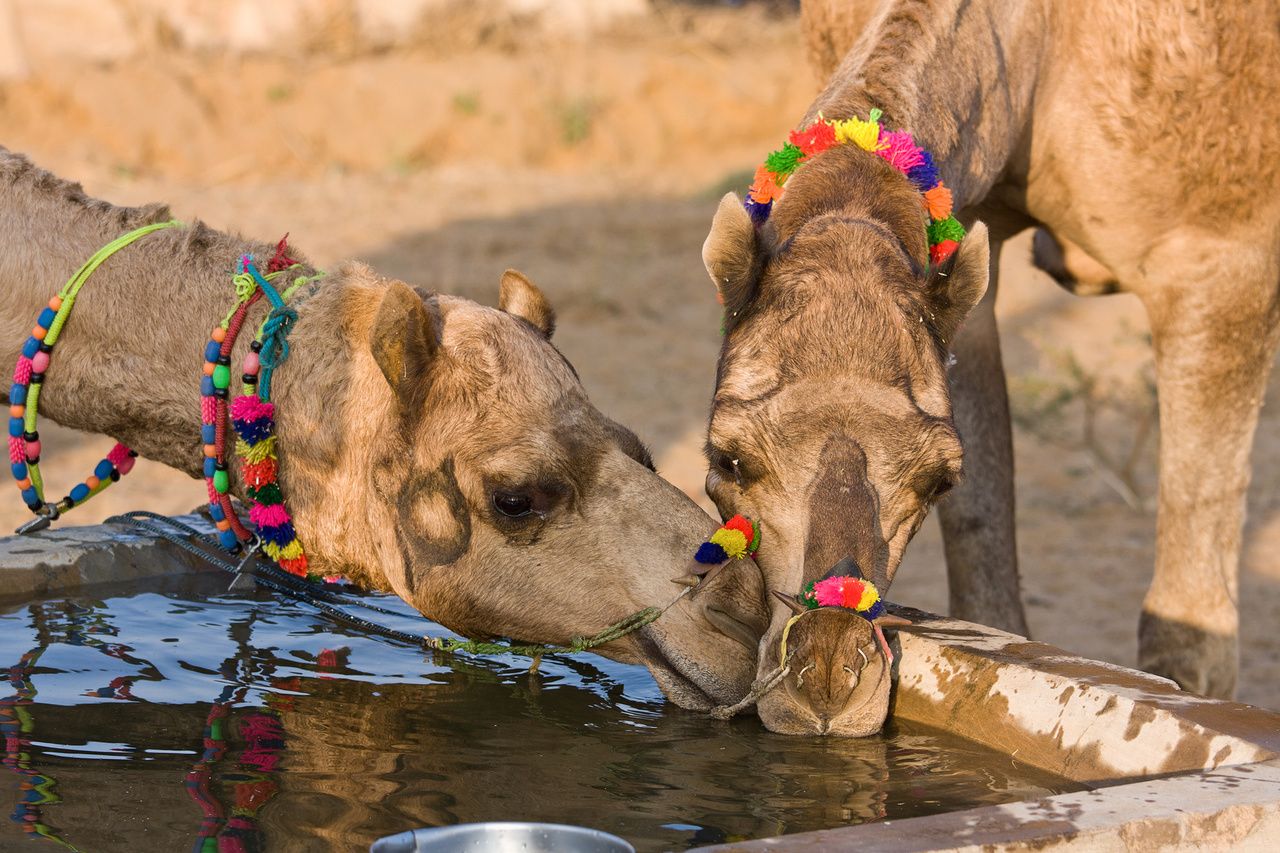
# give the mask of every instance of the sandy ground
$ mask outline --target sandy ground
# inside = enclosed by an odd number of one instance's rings
[[[652,447],[663,474],[703,502],[701,444],[718,345],[718,310],[698,256],[719,193],[741,184],[760,156],[776,145],[816,91],[793,20],[747,10],[668,10],[582,43],[524,42],[510,33],[372,54],[228,60],[167,55],[115,65],[72,68],[0,87],[0,141],[117,203],[168,200],[178,215],[270,239],[283,233],[322,265],[357,256],[386,274],[493,304],[503,268],[520,267],[545,289],[560,315],[557,339],[601,409],[635,428]],[[1088,656],[1130,665],[1136,660],[1136,619],[1153,561],[1156,445],[1145,316],[1133,297],[1073,298],[1029,266],[1029,234],[1007,245],[998,311],[1015,412],[1020,559],[1033,636]],[[1242,700],[1280,709],[1280,430],[1275,407],[1264,409],[1257,442],[1242,574]],[[126,509],[187,510],[201,501],[201,485],[161,466],[143,462],[127,480],[75,514],[83,523]],[[931,521],[910,548],[891,598],[927,609],[946,610],[946,587],[940,535]],[[48,428],[44,468],[55,489],[82,477],[111,442]],[[15,526],[26,515],[16,496],[0,504],[0,525]]]

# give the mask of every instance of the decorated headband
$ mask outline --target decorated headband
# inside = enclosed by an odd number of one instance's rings
[[[931,264],[935,266],[950,258],[967,232],[952,214],[953,200],[951,191],[941,181],[931,153],[916,144],[911,134],[905,130],[889,131],[880,126],[881,109],[870,109],[868,119],[827,120],[821,116],[803,131],[792,131],[786,144],[770,154],[757,169],[744,206],[757,227],[768,219],[774,203],[781,198],[788,178],[812,157],[836,145],[852,143],[865,150],[876,154],[909,179],[922,195],[922,203],[929,220],[926,230]]]
[[[754,556],[760,544],[760,529],[747,518],[741,515],[735,515],[721,526],[710,538],[699,547],[695,555],[695,561],[705,564],[720,564],[731,558],[741,559],[747,556]]]

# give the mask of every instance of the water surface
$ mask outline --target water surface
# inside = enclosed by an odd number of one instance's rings
[[[893,725],[879,737],[859,740],[792,738],[770,734],[753,717],[719,723],[667,704],[644,669],[592,657],[546,659],[534,676],[523,659],[450,658],[352,632],[299,604],[260,594],[226,595],[222,577],[195,577],[81,597],[57,598],[0,609],[0,664],[9,674],[0,691],[5,756],[0,791],[9,820],[0,822],[0,848],[11,849],[26,834],[36,849],[63,846],[81,850],[359,850],[377,837],[418,826],[498,819],[569,822],[620,834],[642,850],[679,850],[703,844],[956,810],[1073,790],[1072,784],[943,733],[905,723]],[[444,636],[444,630],[416,619],[396,598],[382,600],[406,615],[396,626]]]

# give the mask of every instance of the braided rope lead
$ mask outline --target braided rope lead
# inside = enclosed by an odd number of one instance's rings
[[[762,697],[781,683],[790,672],[789,663],[775,668],[772,672],[755,682],[744,698],[734,704],[716,706],[710,710],[709,714],[713,719],[722,720],[728,720],[740,712],[756,704]]]
[[[424,645],[435,650],[452,653],[459,652],[481,655],[512,654],[534,658],[534,670],[543,655],[566,654],[585,652],[626,636],[654,622],[694,590],[688,586],[663,607],[647,607],[632,614],[589,637],[574,637],[567,646],[535,645],[523,645],[452,638],[423,638]]]
[[[449,653],[460,652],[482,655],[511,654],[536,658],[547,655],[585,652],[623,637],[656,621],[668,608],[648,607],[634,613],[590,637],[574,637],[567,646],[532,645],[521,645],[452,638],[425,638],[424,643],[431,648]]]

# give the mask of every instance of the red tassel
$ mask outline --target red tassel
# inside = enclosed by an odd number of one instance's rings
[[[951,240],[944,240],[930,247],[930,255],[931,263],[935,266],[939,265],[946,261],[956,250],[959,244],[955,241]]]
[[[277,244],[275,251],[267,266],[267,274],[276,272],[291,266],[299,262],[286,255],[287,247],[288,232]]]

